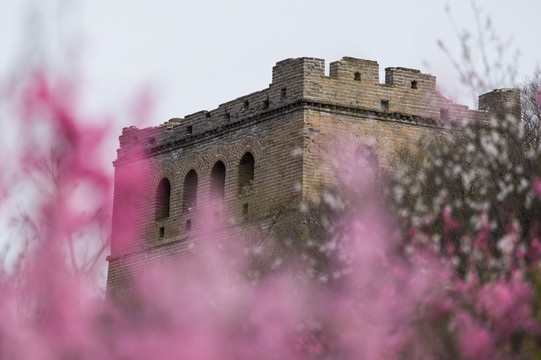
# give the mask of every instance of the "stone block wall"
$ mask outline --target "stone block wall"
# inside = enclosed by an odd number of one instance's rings
[[[479,96],[478,105],[479,110],[483,110],[491,113],[498,117],[502,117],[507,115],[511,115],[516,119],[520,119],[521,115],[520,90],[515,88],[516,89],[496,89],[488,93]]]
[[[196,229],[205,227],[204,221],[210,216],[225,228],[243,227],[246,217],[264,219],[271,214],[271,209],[284,204],[293,209],[316,193],[318,189],[331,183],[336,175],[329,159],[343,139],[362,141],[372,139],[381,164],[385,164],[395,148],[413,142],[432,131],[442,131],[463,121],[483,123],[508,93],[494,92],[480,97],[480,112],[452,103],[437,91],[435,77],[413,69],[387,68],[384,83],[379,82],[379,65],[374,61],[345,57],[330,64],[329,76],[325,74],[325,60],[314,58],[287,59],[277,63],[272,72],[272,82],[268,88],[227,102],[210,111],[200,111],[182,118],[174,118],[159,126],[142,129],[134,127],[125,128],[119,139],[120,145],[115,165],[115,188],[113,218],[113,229],[108,282],[109,292],[120,288],[125,272],[166,255],[185,251],[190,243],[197,240]],[[254,158],[253,179],[244,184],[242,159],[247,152]],[[157,216],[162,199],[159,188],[161,182],[167,182],[167,216]],[[197,176],[197,203],[188,205],[187,190],[193,188],[193,171]],[[218,177],[224,184],[219,200],[212,196]],[[131,184],[135,173],[142,186],[136,189]],[[123,241],[127,230],[130,241]]]

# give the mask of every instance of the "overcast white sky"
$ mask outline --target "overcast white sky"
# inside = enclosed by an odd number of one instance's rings
[[[221,103],[267,87],[271,80],[271,68],[277,61],[291,57],[310,56],[324,58],[327,64],[346,55],[379,61],[380,69],[391,66],[412,67],[435,75],[444,94],[452,98],[460,97],[455,71],[436,43],[439,38],[449,47],[458,51],[459,44],[445,10],[446,0],[372,1],[332,0],[276,0],[272,1],[222,0],[182,1],[160,0],[0,0],[0,82],[30,62],[42,61],[66,73],[78,69],[83,80],[85,105],[94,113],[109,114],[119,117],[118,131],[129,123],[127,107],[142,89],[150,89],[154,97],[154,114],[150,122],[156,124],[201,110],[215,108]],[[513,46],[520,50],[519,67],[520,78],[532,73],[541,60],[540,33],[541,0],[487,1],[478,0],[477,4],[491,19],[500,37],[513,39]],[[475,29],[470,0],[458,0],[449,5],[459,27]],[[462,96],[462,102],[470,99]]]

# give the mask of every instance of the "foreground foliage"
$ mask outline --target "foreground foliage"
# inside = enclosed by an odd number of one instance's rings
[[[372,158],[361,159],[355,146],[340,152],[353,167],[344,169],[336,191],[324,190],[318,204],[304,204],[297,215],[301,225],[286,233],[276,227],[280,239],[241,239],[232,236],[210,237],[196,246],[187,258],[134,272],[128,307],[120,307],[114,301],[93,296],[93,256],[82,256],[87,248],[101,253],[104,244],[84,246],[91,238],[81,235],[92,229],[94,235],[108,231],[103,215],[110,205],[111,178],[95,162],[104,131],[80,120],[62,87],[53,86],[45,75],[30,77],[27,89],[21,93],[23,116],[31,125],[49,128],[51,136],[39,138],[41,149],[25,148],[20,159],[28,174],[38,174],[48,192],[36,198],[28,221],[33,239],[15,264],[4,270],[0,282],[0,358],[18,359],[219,358],[244,359],[423,359],[497,359],[534,358],[540,354],[541,284],[539,280],[541,189],[540,149],[535,126],[528,127],[524,120],[508,118],[495,119],[488,128],[468,128],[426,141],[416,149],[404,151],[387,179],[372,168]],[[539,87],[532,87],[533,100],[532,121],[539,121]],[[131,229],[118,229],[126,242]],[[205,225],[212,229],[212,215]]]

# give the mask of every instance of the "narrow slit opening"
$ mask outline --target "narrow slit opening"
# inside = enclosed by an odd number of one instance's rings
[[[382,100],[381,103],[381,111],[385,112],[389,112],[389,102],[390,104],[389,100]]]
[[[441,109],[440,112],[440,117],[442,121],[446,121],[449,120],[449,110],[447,109]]]

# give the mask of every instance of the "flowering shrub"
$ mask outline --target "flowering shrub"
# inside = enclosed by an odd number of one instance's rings
[[[402,251],[406,254],[431,253],[448,260],[456,274],[455,284],[459,284],[459,295],[470,299],[455,308],[455,320],[464,356],[474,358],[511,357],[525,352],[531,341],[538,338],[538,327],[534,324],[539,315],[535,313],[540,293],[533,294],[539,287],[539,249],[541,205],[538,189],[538,179],[541,168],[541,150],[539,139],[539,83],[529,83],[523,89],[523,115],[520,120],[510,116],[493,117],[488,127],[468,126],[431,139],[424,139],[417,149],[402,151],[396,164],[397,171],[391,174],[391,184],[387,190],[387,198],[397,212],[399,219]],[[465,310],[471,318],[465,321]],[[483,342],[485,351],[478,348]],[[473,341],[476,333],[480,341]],[[467,335],[471,329],[472,337]]]
[[[186,256],[134,272],[127,302],[121,307],[113,299],[94,296],[96,259],[103,255],[104,242],[89,244],[109,231],[104,215],[110,212],[111,180],[97,158],[105,130],[79,118],[69,85],[52,85],[45,74],[32,75],[22,95],[21,119],[29,126],[39,127],[45,135],[28,139],[20,154],[25,173],[40,180],[29,219],[35,238],[14,267],[5,270],[0,280],[0,359],[137,359],[141,358],[252,359],[420,359],[499,359],[532,357],[539,351],[538,262],[541,249],[539,229],[540,193],[539,148],[523,147],[524,129],[513,119],[498,119],[487,129],[468,128],[449,136],[422,144],[422,151],[406,154],[388,183],[387,205],[377,195],[373,157],[358,149],[340,152],[356,159],[340,181],[340,191],[326,190],[315,213],[305,203],[299,216],[319,216],[318,224],[295,233],[304,241],[283,262],[283,256],[293,244],[276,240],[282,251],[265,253],[267,241],[250,246],[227,232],[210,232]],[[119,214],[115,236],[126,246],[130,245],[131,215]],[[135,193],[145,186],[140,170],[129,185]],[[265,270],[254,277],[254,256],[264,257]],[[205,225],[212,228],[213,217],[209,215]]]

